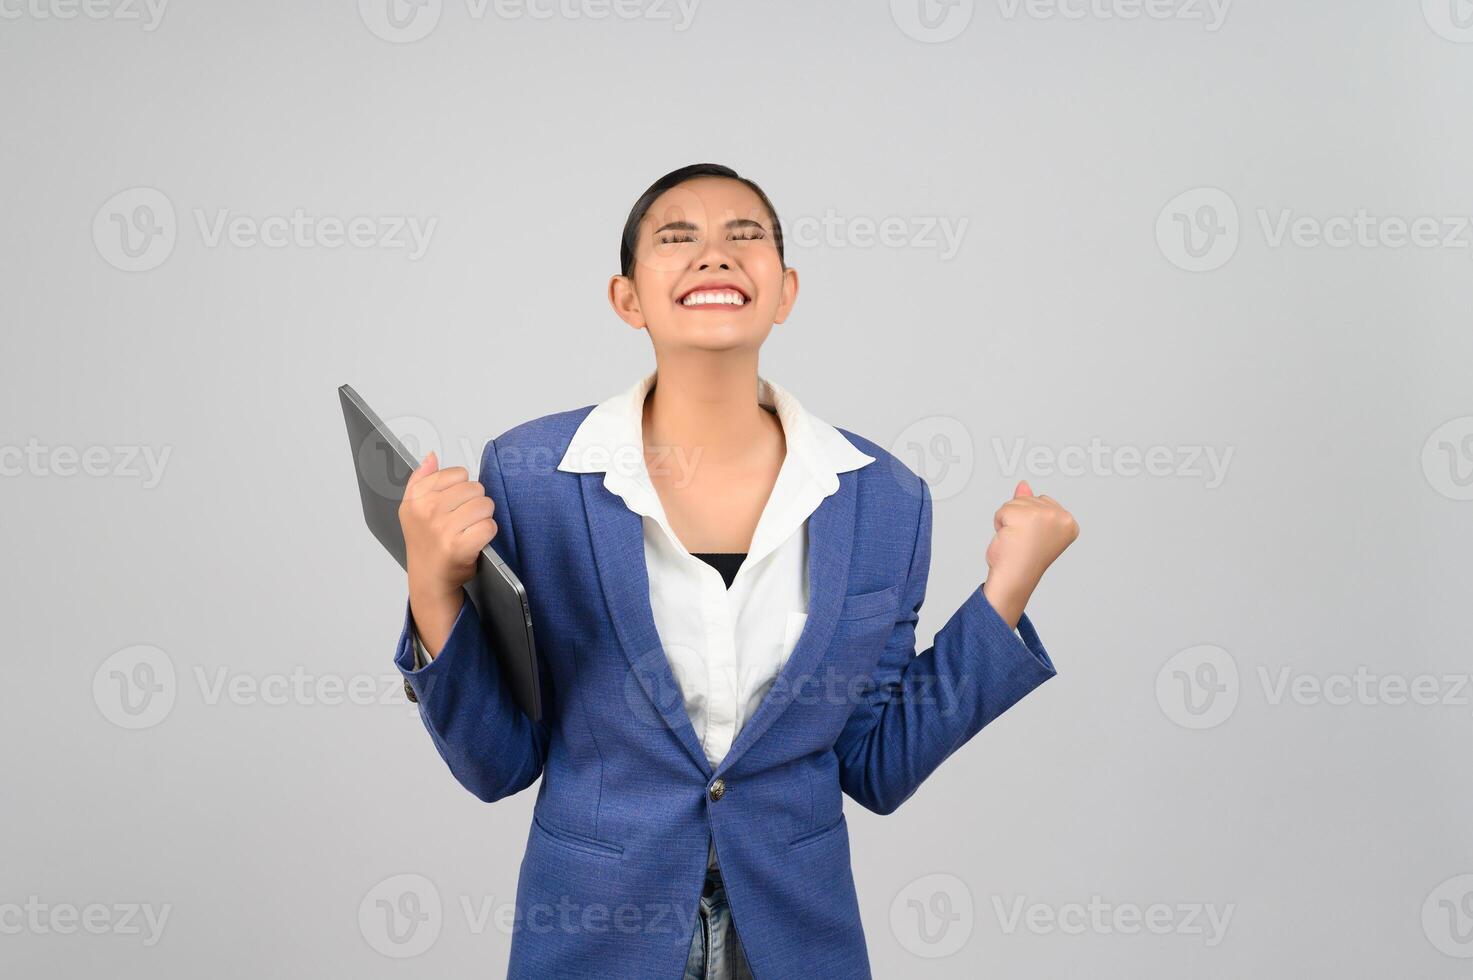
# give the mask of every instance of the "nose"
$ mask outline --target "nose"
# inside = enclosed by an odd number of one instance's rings
[[[696,267],[698,271],[707,271],[713,269],[729,271],[732,267],[730,256],[726,250],[726,244],[724,240],[709,240],[696,259]]]

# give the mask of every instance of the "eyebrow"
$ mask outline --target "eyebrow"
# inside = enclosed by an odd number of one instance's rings
[[[667,231],[685,231],[694,232],[699,230],[695,224],[687,221],[674,221],[655,229],[654,234],[658,234]],[[746,218],[737,218],[727,222],[725,226],[728,231],[740,228],[755,228],[765,231],[765,227],[760,222]]]

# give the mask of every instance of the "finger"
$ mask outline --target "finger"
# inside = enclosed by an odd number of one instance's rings
[[[453,485],[440,492],[437,509],[442,513],[449,513],[476,499],[489,499],[485,494],[481,485],[476,482],[467,482]]]
[[[994,530],[1000,532],[1004,527],[1013,522],[1013,520],[1018,511],[1018,507],[1014,506],[1014,502],[1011,501],[998,509],[994,516]]]
[[[406,483],[406,496],[411,496],[410,491],[416,489],[417,484],[438,470],[438,460],[434,451],[430,451],[410,475]]]
[[[1035,498],[1056,506],[1060,506],[1056,500],[1050,496],[1045,494],[1046,495],[1039,495]]]
[[[448,527],[454,533],[459,534],[472,525],[491,518],[493,509],[491,498],[483,496],[470,501],[455,509],[448,517],[449,522]]]
[[[439,470],[428,476],[425,482],[428,489],[433,490],[441,490],[459,483],[467,482],[469,476],[468,472],[464,466],[457,466]]]
[[[468,546],[473,545],[477,553],[493,540],[498,529],[497,523],[493,519],[487,518],[470,525],[461,531],[457,539]]]
[[[1030,497],[1034,496],[1032,489],[1026,480],[1020,481],[1015,489],[1014,497]]]

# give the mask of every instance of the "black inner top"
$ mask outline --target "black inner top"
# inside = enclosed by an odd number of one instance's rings
[[[731,587],[738,570],[748,553],[693,553],[695,557],[703,560],[717,569],[721,574],[728,589]]]

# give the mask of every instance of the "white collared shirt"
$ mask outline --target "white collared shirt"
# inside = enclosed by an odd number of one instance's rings
[[[557,469],[568,472],[604,472],[604,486],[643,518],[643,540],[653,618],[696,734],[713,769],[721,762],[744,723],[753,715],[796,644],[807,618],[808,596],[806,521],[821,502],[839,488],[838,474],[874,462],[831,426],[805,411],[793,394],[759,375],[757,402],[773,410],[784,428],[786,454],[743,561],[729,589],[719,570],[688,552],[669,523],[646,466],[642,430],[643,405],[658,373],[653,371],[628,388],[597,405],[577,428]],[[670,458],[656,463],[674,468],[699,461]]]

